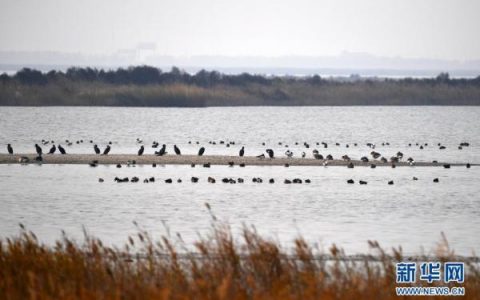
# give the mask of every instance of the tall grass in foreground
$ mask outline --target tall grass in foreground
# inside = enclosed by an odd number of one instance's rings
[[[137,236],[131,237],[123,248],[112,248],[104,245],[100,240],[87,236],[83,244],[78,244],[64,235],[54,246],[41,245],[33,233],[22,228],[20,236],[0,241],[0,299],[395,299],[395,262],[404,260],[401,249],[393,250],[390,256],[375,242],[369,242],[376,255],[358,260],[351,260],[336,246],[330,247],[330,260],[319,259],[318,253],[302,238],[295,240],[293,249],[285,250],[277,243],[262,237],[253,229],[244,229],[241,238],[235,240],[229,228],[215,223],[209,236],[196,242],[193,250],[180,242],[181,238],[164,237],[158,242],[153,242],[149,235],[140,230]],[[480,297],[480,271],[477,265],[466,262],[465,298],[472,299]],[[448,248],[441,248],[435,258],[442,262],[456,259]]]

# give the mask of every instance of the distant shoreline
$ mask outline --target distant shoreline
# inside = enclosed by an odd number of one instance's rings
[[[142,66],[125,69],[109,70],[101,70],[89,68],[70,68],[66,72],[52,71],[45,73],[31,69],[23,69],[14,75],[0,74],[0,106],[95,106],[118,107],[188,107],[293,106],[480,106],[480,76],[469,79],[451,79],[448,73],[441,73],[435,78],[411,78],[393,79],[365,78],[355,75],[341,79],[326,79],[317,75],[304,77],[282,76],[266,76],[244,73],[236,75],[223,74],[216,71],[202,70],[193,75],[176,68],[166,72],[153,67]]]

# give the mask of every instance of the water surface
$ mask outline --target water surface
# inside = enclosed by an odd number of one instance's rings
[[[5,237],[18,233],[18,222],[24,224],[48,243],[58,238],[61,229],[81,240],[83,225],[91,233],[112,244],[121,244],[129,233],[135,232],[134,220],[156,237],[164,232],[162,223],[166,223],[173,232],[180,232],[185,240],[191,241],[209,229],[211,220],[203,203],[208,202],[219,219],[231,224],[236,233],[243,224],[254,225],[261,232],[286,244],[300,234],[324,248],[336,242],[350,253],[367,252],[367,240],[375,239],[387,247],[402,245],[408,253],[418,253],[423,246],[426,252],[434,250],[443,230],[457,253],[468,255],[480,248],[480,225],[479,168],[456,167],[449,169],[429,167],[378,168],[312,167],[240,167],[214,166],[210,169],[190,166],[129,167],[101,166],[96,168],[80,165],[0,165],[0,235]],[[175,143],[186,153],[196,153],[200,145],[206,146],[209,154],[236,154],[243,144],[249,156],[259,154],[268,146],[280,153],[284,152],[286,143],[297,157],[304,150],[310,157],[312,148],[318,148],[322,154],[349,155],[356,159],[372,151],[364,144],[371,142],[376,144],[376,150],[388,157],[399,151],[418,160],[433,160],[480,163],[480,110],[475,107],[346,107],[166,109],[146,108],[4,108],[0,110],[0,139],[4,144],[12,143],[16,151],[33,152],[33,144],[45,139],[57,141],[84,139],[84,143],[67,147],[69,153],[93,153],[89,139],[103,147],[112,140],[112,153],[135,153],[139,146],[135,138],[141,138],[148,146],[153,140],[170,145]],[[117,184],[113,181],[114,176],[156,177],[156,183]],[[207,176],[245,178],[245,184],[206,183]],[[295,177],[312,179],[310,185],[284,185],[282,180]],[[251,182],[252,177],[275,178],[276,184],[257,184]],[[367,180],[368,185],[347,185],[346,179]],[[183,179],[182,183],[167,184],[162,181],[167,178]],[[236,142],[230,148],[219,144],[220,140]],[[458,143],[468,141],[471,146],[458,150]],[[329,144],[327,150],[315,145],[322,140]],[[200,182],[196,184],[190,182],[190,176],[199,176]],[[422,151],[414,143],[428,143]],[[446,150],[438,150],[438,143],[446,146]],[[303,142],[311,143],[309,149],[302,147]],[[433,183],[432,178],[440,178],[440,183]],[[105,178],[105,183],[98,183],[98,178]],[[393,180],[396,184],[388,185],[387,180]],[[155,150],[147,146],[147,154]]]

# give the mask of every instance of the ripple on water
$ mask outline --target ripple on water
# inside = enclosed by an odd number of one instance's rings
[[[219,220],[227,220],[237,232],[243,224],[250,224],[287,244],[300,233],[312,242],[320,241],[324,244],[335,243],[344,247],[351,253],[367,251],[367,239],[376,239],[386,246],[402,245],[407,251],[418,251],[421,245],[430,250],[440,239],[440,232],[444,231],[457,252],[467,254],[480,247],[480,218],[478,190],[479,167],[468,169],[457,167],[449,169],[429,167],[380,168],[300,167],[292,168],[266,167],[231,168],[224,166],[213,166],[209,169],[180,166],[121,168],[102,166],[91,168],[79,165],[46,165],[40,166],[0,165],[0,174],[4,180],[0,181],[0,224],[3,236],[17,234],[20,221],[36,232],[43,239],[51,242],[63,229],[78,238],[82,238],[82,224],[91,232],[111,243],[124,243],[127,234],[135,231],[134,220],[158,237],[163,230],[162,221],[166,222],[172,231],[181,233],[185,240],[190,241],[210,226],[211,219],[203,203],[209,202]],[[206,183],[207,176],[217,177],[276,178],[276,184],[254,183],[248,180],[243,184]],[[183,183],[167,184],[158,180],[154,183],[113,183],[113,177],[128,176],[187,179]],[[282,178],[311,178],[312,184],[284,185]],[[195,184],[187,180],[191,175],[201,179]],[[345,182],[349,178],[354,178],[357,184],[349,185]],[[359,178],[368,181],[368,185],[358,185]],[[431,181],[434,177],[442,178],[438,184]],[[106,179],[103,184],[96,181],[99,176]],[[395,180],[395,186],[387,185],[387,180]],[[419,176],[419,181],[412,181],[411,176]]]

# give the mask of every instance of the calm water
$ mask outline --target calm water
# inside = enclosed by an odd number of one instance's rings
[[[102,166],[46,165],[40,166],[0,165],[0,236],[7,236],[18,233],[18,222],[25,224],[47,242],[52,242],[64,228],[73,237],[81,238],[83,225],[91,233],[111,243],[119,244],[126,240],[127,235],[136,231],[132,221],[136,221],[155,236],[165,233],[162,223],[166,223],[173,232],[180,232],[185,240],[190,241],[208,230],[211,220],[203,203],[208,202],[219,219],[228,222],[237,231],[244,224],[253,224],[260,231],[286,244],[300,234],[324,247],[335,243],[345,248],[348,253],[365,252],[367,239],[375,239],[385,246],[402,246],[409,253],[418,253],[423,246],[426,252],[433,250],[443,230],[457,253],[468,255],[480,249],[480,168],[392,168],[294,167],[239,167],[214,166],[209,169],[186,166],[141,166],[117,169],[113,166]],[[480,109],[476,107],[347,107],[166,109],[144,108],[0,108],[0,140],[2,144],[12,143],[17,152],[34,152],[33,144],[45,139],[58,141],[83,139],[85,143],[66,147],[69,153],[92,153],[91,139],[102,147],[112,140],[112,153],[135,153],[139,146],[135,140],[140,137],[145,142],[147,154],[155,151],[149,146],[153,140],[170,145],[175,143],[186,153],[196,153],[199,143],[207,148],[206,154],[236,154],[241,145],[245,145],[247,155],[258,155],[268,146],[282,154],[287,143],[297,157],[303,150],[310,156],[312,148],[318,148],[322,154],[344,155],[358,158],[372,151],[364,144],[371,142],[377,145],[376,151],[388,157],[399,151],[418,160],[480,163]],[[157,181],[151,184],[135,183],[119,184],[112,182],[115,176],[155,177]],[[207,184],[207,176],[245,178],[245,184]],[[284,185],[282,180],[295,177],[312,179],[310,185]],[[257,184],[251,182],[252,177],[275,178],[276,184]],[[345,184],[349,178],[367,180],[369,185]],[[183,183],[165,184],[163,178],[183,178]],[[221,140],[236,142],[230,149],[217,143]],[[310,150],[294,145],[305,141],[311,144]],[[458,150],[458,143],[468,141],[471,146]],[[324,141],[330,144],[325,150],[314,143]],[[192,176],[200,177],[200,183],[194,184],[188,180]],[[422,151],[414,143],[429,143]],[[444,145],[448,148],[439,151],[437,143]],[[387,180],[394,180],[394,186],[387,185]],[[432,178],[440,178],[440,183],[433,183]],[[105,183],[97,183],[100,177],[105,179]],[[208,141],[216,141],[217,145],[210,145]],[[7,152],[3,145],[0,152]]]

